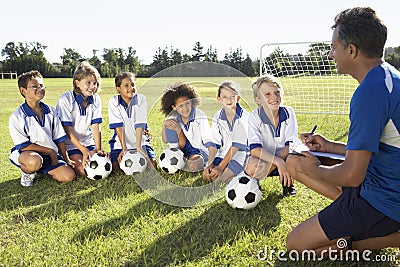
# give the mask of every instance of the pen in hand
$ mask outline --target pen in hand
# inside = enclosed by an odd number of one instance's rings
[[[315,124],[310,133],[310,135],[313,135],[314,134],[316,129],[317,129],[317,124]]]

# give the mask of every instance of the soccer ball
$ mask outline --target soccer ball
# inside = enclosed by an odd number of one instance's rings
[[[111,161],[106,155],[96,153],[91,156],[90,161],[85,167],[85,171],[86,175],[89,179],[95,180],[99,180],[105,178],[109,176],[112,170],[112,166]]]
[[[233,178],[229,183],[226,188],[226,200],[231,207],[241,209],[251,209],[257,206],[257,204],[261,201],[262,195],[259,184],[258,180],[249,176],[242,172],[238,175]]]
[[[159,161],[159,165],[161,169],[165,172],[169,174],[172,174],[185,167],[186,161],[183,153],[180,149],[176,148],[167,148],[160,154]]]
[[[136,150],[128,150],[124,155],[121,160],[120,165],[121,170],[123,170],[126,175],[131,175],[134,173],[141,173],[145,171],[147,167],[147,161],[143,154],[139,152]]]

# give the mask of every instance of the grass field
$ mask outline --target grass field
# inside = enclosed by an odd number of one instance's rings
[[[16,80],[0,80],[0,105],[1,121],[0,136],[2,144],[0,148],[0,249],[0,266],[267,266],[271,265],[282,266],[392,266],[395,262],[318,261],[281,262],[275,252],[285,249],[285,239],[290,230],[302,221],[313,215],[331,202],[297,183],[297,197],[282,198],[280,185],[276,176],[262,181],[263,200],[255,209],[247,211],[235,210],[228,206],[223,198],[205,205],[186,208],[168,205],[155,199],[141,189],[132,177],[123,175],[113,175],[101,181],[94,181],[81,177],[69,184],[59,184],[48,177],[40,176],[31,188],[20,187],[20,171],[9,162],[8,158],[12,143],[8,130],[8,117],[15,108],[24,101],[17,88]],[[158,78],[149,80],[138,78],[139,92],[145,94],[149,105],[149,125],[154,137],[152,143],[158,154],[163,150],[160,137],[162,116],[159,111],[158,99],[166,85],[177,81],[176,79]],[[299,132],[308,131],[317,123],[319,132],[330,138],[340,141],[347,141],[348,116],[340,115],[324,115],[298,114]],[[215,101],[216,84],[225,79],[221,78],[193,79],[202,97],[201,109],[210,116],[219,108]],[[103,149],[109,150],[108,141],[113,134],[108,127],[107,104],[109,99],[115,92],[112,79],[104,79],[101,95],[103,103]],[[54,106],[62,93],[71,89],[71,79],[44,79],[47,89],[44,102]],[[205,185],[200,176],[179,173],[166,178],[178,185],[197,186]],[[238,78],[242,88],[242,105],[251,111],[254,107],[248,79]],[[373,253],[372,257],[379,255],[395,256],[399,249],[385,249]]]

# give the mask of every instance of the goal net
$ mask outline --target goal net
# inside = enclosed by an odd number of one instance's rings
[[[294,108],[297,113],[345,114],[349,114],[349,103],[352,95],[357,85],[357,81],[348,75],[338,75],[334,60],[328,57],[331,47],[331,43],[327,41],[320,42],[273,43],[263,45],[260,50],[260,75],[265,74],[271,74],[278,78],[282,84],[284,93],[283,98],[283,103]]]

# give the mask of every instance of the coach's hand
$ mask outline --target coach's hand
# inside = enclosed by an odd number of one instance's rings
[[[327,151],[327,146],[329,142],[326,138],[321,135],[317,134],[303,133],[299,136],[304,144],[312,151],[328,152]]]

